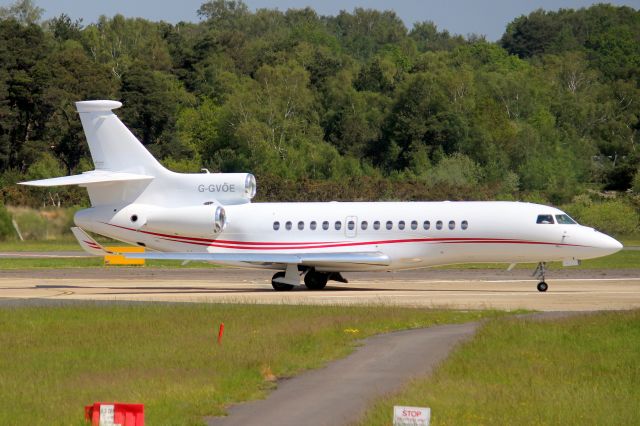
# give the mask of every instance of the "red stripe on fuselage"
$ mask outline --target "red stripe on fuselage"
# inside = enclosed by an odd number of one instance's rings
[[[518,244],[584,247],[580,245],[538,241],[492,238],[463,238],[459,237],[443,238],[422,238],[346,242],[254,242],[212,239],[170,235],[148,231],[144,231],[102,222],[105,224],[126,230],[156,236],[164,240],[186,244],[241,250],[283,250],[306,249],[316,249],[391,244],[407,243],[446,244]]]
[[[213,243],[216,242],[232,244],[257,245],[303,245],[316,244],[339,243],[335,241],[329,242],[319,242],[315,243],[311,242],[255,242],[237,241],[229,240],[209,239],[183,236],[179,236],[135,229],[103,222],[101,223],[123,229],[136,232],[140,232],[145,234],[150,235],[175,239],[176,238],[188,241]]]

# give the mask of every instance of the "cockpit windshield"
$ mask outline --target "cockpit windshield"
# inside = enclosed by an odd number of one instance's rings
[[[545,214],[541,215],[538,215],[536,223],[539,224],[554,224],[554,222],[553,215],[550,215]]]
[[[566,214],[556,214],[554,219],[554,215],[548,214],[542,214],[537,216],[536,224],[553,224],[557,223],[558,224],[569,225],[578,224],[571,217]]]
[[[555,216],[558,224],[577,224],[572,218],[565,214],[559,214]]]

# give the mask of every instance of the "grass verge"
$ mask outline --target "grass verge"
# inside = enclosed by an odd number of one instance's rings
[[[95,267],[116,268],[144,268],[144,266],[127,266],[117,265],[105,266],[104,261],[102,257],[63,258],[62,258],[0,258],[0,270],[45,268],[84,268]],[[220,266],[204,262],[190,262],[183,266],[182,261],[164,260],[148,260],[144,263],[146,267],[176,268],[216,268]]]
[[[634,269],[640,268],[640,250],[624,250],[614,254],[600,258],[583,260],[579,266],[567,267],[570,269]],[[506,269],[510,264],[502,263],[470,263],[468,264],[460,264],[437,267],[438,269]],[[516,269],[529,269],[533,271],[536,267],[536,263],[520,263],[516,265]],[[561,262],[551,262],[547,264],[549,269],[560,269],[564,268]]]
[[[640,409],[640,310],[621,313],[607,313],[575,317],[553,322],[512,319],[493,321],[483,327],[473,340],[459,348],[430,378],[416,380],[399,393],[379,400],[362,420],[361,425],[387,425],[391,423],[393,405],[427,406],[431,408],[433,425],[451,425],[472,424],[476,425],[575,424],[638,424]]]
[[[103,259],[95,256],[85,258],[40,258],[0,259],[0,269],[55,268],[84,267],[94,267],[103,265]],[[62,238],[55,240],[29,241],[8,241],[0,242],[0,252],[49,252],[53,253],[61,251],[82,251],[75,238]],[[640,267],[640,250],[624,250],[612,255],[596,259],[584,260],[579,267],[570,267],[577,269],[631,269]],[[206,262],[190,262],[185,265],[180,261],[156,261],[152,260],[146,262],[148,266],[201,268],[218,267]],[[509,264],[495,263],[470,263],[436,267],[440,269],[506,269]],[[640,246],[640,241],[634,236],[621,239],[626,246]],[[516,269],[535,269],[536,264],[517,264]],[[563,267],[560,262],[553,262],[549,264],[549,269],[559,269]],[[105,240],[100,242],[109,245],[124,245],[122,243]]]
[[[54,268],[97,267],[105,264],[102,257],[84,257],[82,258],[0,258],[0,270],[9,269]],[[587,260],[583,261],[581,265],[569,269],[635,269],[640,268],[640,250],[634,251],[629,250],[620,252],[603,258]],[[204,262],[190,262],[183,266],[183,261],[147,260],[146,265],[152,267],[183,268],[214,268],[219,266]],[[459,264],[436,267],[436,269],[507,269],[508,264],[494,263],[472,263],[470,264]],[[523,263],[516,266],[517,269],[529,269],[533,271],[536,265]],[[563,268],[560,262],[553,262],[547,265],[550,270]]]
[[[89,303],[69,306],[0,308],[0,425],[82,424],[82,406],[97,401],[139,402],[145,404],[145,419],[148,424],[202,424],[202,416],[223,414],[225,406],[234,402],[260,398],[273,386],[271,378],[290,376],[348,354],[360,338],[386,331],[468,321],[501,315],[497,312],[472,312],[436,311],[377,306],[349,307],[188,304],[141,304],[111,305]],[[215,343],[217,328],[221,322],[225,322],[225,335],[221,347]]]

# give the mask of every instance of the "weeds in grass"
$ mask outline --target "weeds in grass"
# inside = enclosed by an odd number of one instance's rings
[[[575,317],[557,321],[541,321],[510,319],[490,322],[469,342],[455,352],[436,372],[431,378],[417,379],[400,393],[379,400],[362,421],[361,425],[385,425],[390,423],[393,405],[430,406],[433,425],[499,425],[556,424],[560,425],[597,424],[625,425],[638,424],[640,409],[640,311],[608,313]]]
[[[95,401],[137,402],[145,404],[145,416],[148,424],[201,424],[202,416],[222,414],[229,403],[263,397],[276,378],[292,376],[303,370],[320,366],[351,351],[357,339],[376,333],[392,330],[474,320],[498,314],[494,312],[435,311],[390,307],[281,306],[198,304],[139,304],[111,305],[88,303],[79,306],[4,308],[0,312],[0,425],[69,424],[82,417],[82,407]],[[225,322],[225,335],[222,345],[216,344],[217,326]],[[345,328],[357,328],[360,333],[344,333]]]

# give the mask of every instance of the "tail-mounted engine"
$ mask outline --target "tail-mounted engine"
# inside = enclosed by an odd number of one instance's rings
[[[76,224],[81,227],[96,232],[101,232],[95,226],[112,232],[118,229],[125,231],[138,231],[158,234],[159,239],[163,235],[203,238],[215,238],[223,231],[227,222],[225,208],[216,202],[209,202],[200,205],[180,207],[163,207],[154,205],[134,203],[121,208],[102,207],[86,209],[77,212],[74,219]]]
[[[223,205],[248,203],[255,196],[257,187],[255,177],[249,173],[199,173],[197,174],[174,174],[173,178],[153,183],[154,188],[146,193],[143,199],[152,204],[163,205],[165,200],[169,198],[188,204],[201,204],[208,201],[214,201]]]
[[[168,208],[153,206],[142,206],[130,205],[126,210],[130,211],[129,220],[129,226],[138,230],[165,234],[196,237],[214,237],[226,227],[226,215],[224,207],[216,203],[211,202],[203,205],[183,207]]]

